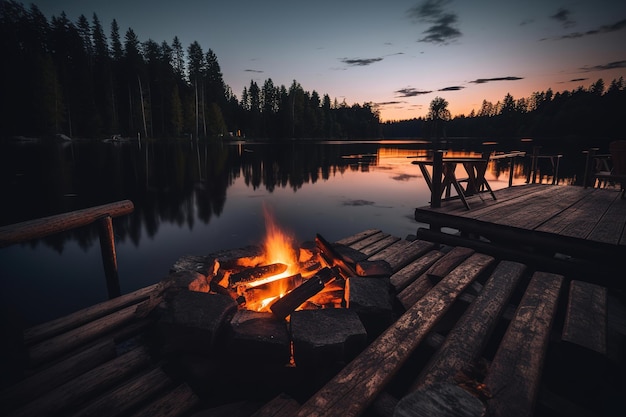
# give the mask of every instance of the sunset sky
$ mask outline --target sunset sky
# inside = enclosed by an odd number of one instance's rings
[[[509,93],[516,99],[551,88],[554,92],[586,87],[602,77],[607,87],[612,80],[626,74],[626,0],[534,0],[520,1],[498,0],[393,0],[389,1],[353,0],[227,0],[221,1],[183,0],[173,1],[143,0],[35,0],[36,4],[48,18],[64,11],[74,23],[82,13],[91,21],[95,11],[108,35],[112,19],[117,19],[122,37],[130,26],[142,41],[170,42],[177,35],[185,48],[197,40],[205,53],[211,48],[216,55],[226,83],[238,98],[252,79],[261,86],[268,77],[277,85],[289,86],[294,79],[307,91],[316,91],[348,104],[370,102],[377,106],[384,121],[426,116],[430,102],[437,96],[447,99],[452,115],[469,114],[472,109],[479,110],[483,99],[496,103]]]

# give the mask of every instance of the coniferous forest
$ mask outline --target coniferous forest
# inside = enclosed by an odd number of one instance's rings
[[[243,135],[248,138],[366,138],[429,137],[434,135],[433,124],[427,117],[381,123],[376,105],[372,103],[355,104],[339,103],[327,94],[306,91],[295,79],[290,86],[277,86],[268,78],[261,86],[252,80],[238,98],[224,81],[217,56],[195,41],[185,47],[176,36],[170,41],[140,40],[130,27],[123,35],[115,19],[106,28],[94,12],[90,19],[82,15],[74,23],[63,13],[48,20],[34,4],[28,7],[14,1],[2,1],[0,5],[0,50],[4,63],[1,67],[0,137],[25,136],[42,137],[63,134],[70,137],[103,138],[119,135],[126,137],[161,138],[183,137],[208,138]],[[517,99],[508,94],[498,103],[483,102],[481,108],[466,115],[455,116],[446,122],[444,134],[448,136],[561,136],[579,135],[610,138],[625,134],[621,122],[626,104],[625,81],[621,78],[607,84],[600,78],[588,88],[553,93],[551,89]]]

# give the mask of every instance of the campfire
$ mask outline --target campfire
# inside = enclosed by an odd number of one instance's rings
[[[229,357],[246,358],[246,367],[257,363],[281,365],[294,364],[300,367],[315,368],[319,363],[328,365],[351,360],[366,344],[367,340],[377,337],[394,319],[390,277],[392,273],[389,263],[383,260],[369,260],[365,253],[342,244],[330,243],[318,233],[313,241],[298,244],[293,237],[278,227],[270,212],[265,210],[266,236],[262,245],[222,251],[203,256],[185,256],[176,263],[163,284],[169,287],[165,302],[159,306],[159,334],[163,343],[163,352],[181,358],[181,352],[204,357],[211,361],[218,350]]]
[[[262,312],[269,312],[278,318],[286,318],[295,310],[310,309],[340,308],[345,306],[344,297],[345,280],[357,272],[341,257],[323,237],[316,235],[315,245],[299,246],[293,237],[279,228],[269,210],[264,207],[266,234],[260,255],[240,257],[234,260],[224,261],[216,260],[209,287],[210,291],[230,296],[236,301],[240,309]]]

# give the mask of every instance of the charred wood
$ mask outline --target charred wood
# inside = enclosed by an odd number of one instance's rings
[[[283,319],[289,315],[304,302],[321,291],[326,286],[324,285],[334,278],[334,270],[326,267],[319,271],[315,276],[304,282],[304,283],[273,303],[270,307],[270,309],[277,318]]]
[[[355,269],[354,265],[344,259],[335,249],[331,244],[324,239],[321,235],[317,234],[316,237],[316,245],[320,248],[321,254],[325,259],[330,266],[335,266],[339,267],[342,273],[347,277],[353,276],[357,275]]]

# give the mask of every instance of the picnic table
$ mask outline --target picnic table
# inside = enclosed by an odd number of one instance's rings
[[[466,197],[472,195],[478,195],[483,192],[489,192],[494,201],[496,198],[485,176],[489,158],[465,157],[450,157],[440,156],[441,164],[441,180],[440,187],[432,180],[439,175],[438,165],[438,157],[419,159],[411,162],[419,167],[433,197],[433,198],[440,198],[445,191],[445,199],[451,199],[451,188],[454,188],[458,196],[469,211],[470,207]],[[462,166],[467,176],[462,178],[457,177],[456,172],[458,164]],[[432,167],[432,176],[427,167]]]

